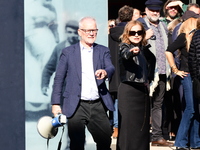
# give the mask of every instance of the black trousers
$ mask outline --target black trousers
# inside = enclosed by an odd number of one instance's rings
[[[89,103],[81,101],[74,115],[70,118],[68,118],[68,132],[70,140],[70,150],[84,150],[85,140],[85,127],[87,127],[89,132],[90,132],[97,146],[97,150],[111,150],[110,148],[112,131],[111,129],[109,120],[105,109],[102,103],[102,101],[99,101],[95,103]]]
[[[152,134],[151,139],[152,141],[156,141],[161,139],[163,138],[162,125],[162,119],[163,113],[162,109],[164,97],[166,89],[166,76],[165,74],[161,74],[160,76],[159,74],[159,79],[158,84],[153,94],[152,101],[152,107],[151,111],[152,119]]]

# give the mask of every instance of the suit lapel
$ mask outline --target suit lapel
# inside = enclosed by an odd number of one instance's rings
[[[94,43],[93,52],[93,63],[94,73],[97,69],[97,67],[99,59],[99,51],[95,44]]]
[[[80,44],[79,43],[75,45],[74,48],[75,48],[74,51],[74,57],[73,55],[74,59],[72,59],[76,62],[75,63],[74,69],[76,69],[78,76],[79,80],[81,80],[81,71],[82,73],[81,66],[81,55],[80,48]]]

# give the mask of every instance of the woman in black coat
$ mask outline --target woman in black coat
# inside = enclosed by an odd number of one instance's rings
[[[195,32],[191,42],[191,45],[190,46],[188,59],[189,69],[191,73],[191,77],[193,82],[193,89],[194,97],[196,100],[196,101],[200,102],[200,19],[198,21],[198,28],[196,29],[199,29]]]
[[[189,57],[188,61],[189,65],[189,69],[191,74],[192,79],[196,78],[200,80],[200,29],[196,31],[193,36],[190,47],[189,52]]]
[[[155,58],[153,54],[149,51],[145,37],[146,33],[144,28],[139,21],[130,21],[125,27],[124,31],[121,37],[122,44],[121,42],[120,46],[119,59],[120,73],[120,77],[121,81],[118,90],[118,94],[119,126],[119,131],[117,143],[117,150],[149,150],[149,128],[150,108],[148,88],[148,80],[153,78],[152,73],[153,75],[155,64]]]

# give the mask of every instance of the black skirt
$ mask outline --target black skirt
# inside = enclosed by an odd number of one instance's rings
[[[150,123],[150,105],[148,92],[147,87],[142,84],[141,84],[129,82],[125,83],[120,83],[118,91],[118,108],[119,114],[118,112],[119,120],[119,132],[117,142],[117,150],[149,150],[150,135],[149,131]]]

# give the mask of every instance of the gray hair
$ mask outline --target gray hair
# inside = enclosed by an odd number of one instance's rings
[[[83,25],[83,22],[86,20],[94,20],[92,21],[96,22],[96,19],[92,17],[86,17],[82,18],[79,22],[79,28],[81,29]]]

